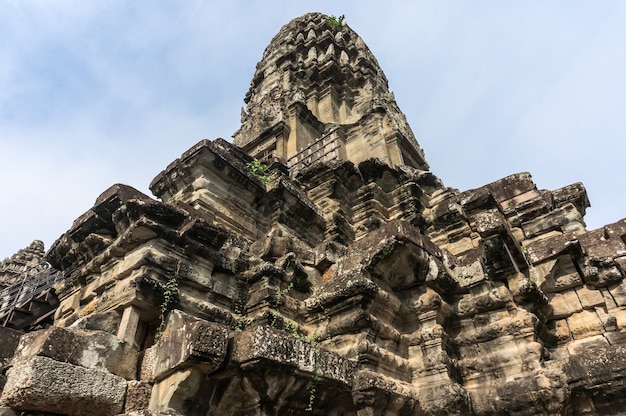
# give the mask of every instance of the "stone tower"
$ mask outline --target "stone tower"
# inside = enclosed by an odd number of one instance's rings
[[[159,173],[149,186],[157,200],[125,185],[114,185],[102,193],[95,202],[50,249],[45,258],[63,277],[54,286],[60,304],[43,315],[55,322],[31,320],[25,334],[2,327],[0,414],[120,415],[249,416],[283,415],[352,416],[548,415],[589,416],[626,415],[626,219],[588,232],[583,218],[589,203],[584,185],[576,183],[554,190],[538,190],[529,173],[514,174],[481,187],[461,192],[444,186],[431,172],[371,53],[347,25],[334,29],[322,14],[308,14],[285,25],[264,53],[246,98],[248,106],[234,144],[221,139],[200,141]],[[36,310],[14,301],[11,311],[34,317]],[[14,274],[22,265],[7,267],[10,280],[27,281]],[[0,300],[15,289],[14,285],[0,291]]]
[[[283,27],[266,49],[258,65],[245,100],[247,108],[242,115],[242,127],[234,134],[234,143],[256,158],[263,159],[273,156],[283,159],[291,170],[299,170],[316,162],[340,159],[357,163],[373,157],[392,166],[405,165],[424,170],[429,169],[424,156],[403,114],[396,105],[393,95],[389,90],[387,80],[377,61],[360,37],[346,25],[339,28],[329,24],[325,15],[318,13],[311,13],[293,20]]]

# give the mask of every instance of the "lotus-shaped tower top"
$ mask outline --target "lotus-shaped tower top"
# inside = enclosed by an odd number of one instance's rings
[[[309,13],[284,25],[265,50],[263,57],[258,64],[245,100],[247,107],[242,112],[242,127],[234,134],[234,142],[256,158],[263,159],[278,157],[284,159],[292,171],[301,169],[316,161],[329,161],[335,159],[346,159],[356,163],[374,157],[391,165],[406,165],[423,170],[429,169],[423,153],[388,87],[387,79],[375,58],[359,35],[348,26],[337,22],[322,13]]]

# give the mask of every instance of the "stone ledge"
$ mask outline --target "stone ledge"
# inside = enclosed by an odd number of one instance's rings
[[[126,390],[126,381],[122,378],[103,371],[93,370],[67,363],[56,361],[50,358],[40,356],[36,356],[27,361],[20,362],[9,370],[7,374],[7,383],[0,399],[0,404],[20,410],[42,411],[63,414],[70,416],[85,416],[90,415],[111,416],[116,415],[122,412]]]
[[[254,328],[235,335],[233,347],[232,360],[241,365],[245,363],[260,360],[267,360],[274,365],[280,365],[289,366],[313,376],[326,378],[347,384],[351,384],[357,364],[338,355],[315,346],[308,340],[297,338],[291,334],[266,326],[261,325]]]

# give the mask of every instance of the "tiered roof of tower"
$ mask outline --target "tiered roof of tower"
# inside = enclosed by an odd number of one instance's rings
[[[25,276],[32,276],[48,268],[49,264],[44,260],[44,243],[39,240],[34,240],[28,247],[21,249],[16,253],[10,257],[3,260],[0,264],[0,286],[5,287],[23,280]]]
[[[310,13],[287,23],[271,41],[258,65],[245,100],[248,106],[242,116],[242,127],[234,134],[234,143],[256,158],[265,159],[272,156],[281,157],[292,170],[300,169],[318,161],[346,159],[356,163],[374,157],[393,166],[405,165],[424,170],[429,169],[424,156],[403,114],[397,106],[393,95],[389,90],[387,80],[377,61],[361,38],[347,25],[337,27],[331,24],[328,17],[320,13]]]

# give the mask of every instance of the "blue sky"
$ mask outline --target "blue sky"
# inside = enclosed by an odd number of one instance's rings
[[[201,139],[228,138],[239,128],[240,110],[256,64],[270,40],[287,21],[312,10],[346,17],[346,22],[362,36],[377,58],[435,174],[448,186],[463,190],[475,188],[516,172],[529,171],[540,188],[553,189],[579,181],[585,183],[592,205],[585,219],[590,230],[626,217],[626,2],[615,0],[596,2],[569,0],[537,1],[416,1],[410,2],[338,1],[133,1],[111,0],[103,2],[0,0],[0,213],[0,260],[40,238],[47,247],[71,226],[73,220],[90,208],[99,194],[114,183],[125,183],[147,193],[150,180],[189,147]]]

